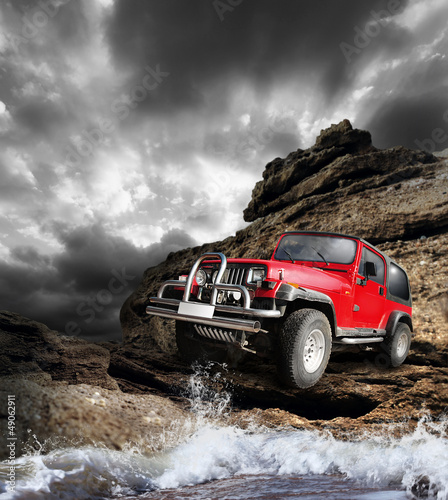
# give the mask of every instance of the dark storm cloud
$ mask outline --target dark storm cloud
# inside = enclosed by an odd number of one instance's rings
[[[282,84],[297,89],[296,101],[283,103],[290,109],[303,110],[303,101],[317,94],[312,111],[315,119],[331,116],[359,85],[357,79],[371,63],[407,59],[414,47],[432,43],[438,32],[433,29],[439,25],[442,33],[444,16],[439,5],[418,30],[403,25],[398,17],[409,8],[416,8],[417,2],[384,0],[366,3],[353,0],[338,1],[322,0],[317,8],[314,2],[282,0],[278,2],[247,0],[219,15],[216,2],[199,0],[187,2],[172,0],[158,2],[117,0],[107,32],[115,63],[133,70],[132,81],[140,79],[146,65],[158,65],[171,76],[138,107],[135,116],[159,113],[169,116],[187,108],[194,112],[197,118],[226,116],[234,93],[241,82],[249,84],[261,109],[276,95],[277,101]],[[360,120],[353,125],[373,128],[379,147],[400,144],[415,148],[415,138],[429,136],[440,121],[440,112],[432,107],[437,94],[429,91],[434,81],[444,81],[447,65],[439,60],[427,64],[417,57],[412,70],[403,71],[403,82],[398,83],[402,69],[387,73],[374,87],[379,99],[358,104],[362,111],[355,114]],[[294,144],[295,130],[291,129],[289,139],[284,135],[284,147],[276,148],[277,140],[263,148],[276,156],[304,146],[299,136]],[[405,101],[423,118],[420,124],[408,124],[409,117],[414,120],[412,112],[402,105]],[[446,38],[432,49],[446,55]],[[342,48],[344,43],[355,49],[348,59]],[[266,124],[267,117],[260,113],[259,120],[253,119],[253,123]],[[213,127],[209,141],[204,141],[209,149],[213,149]],[[232,139],[232,147],[241,143]],[[391,92],[397,86],[401,93]]]
[[[35,268],[41,268],[50,264],[50,258],[46,256],[40,255],[36,249],[32,247],[22,246],[24,247],[17,247],[11,252],[11,256],[16,260],[25,264],[27,264]]]
[[[98,33],[101,26],[95,21],[99,7],[97,3],[79,0],[21,0],[12,2],[5,2],[1,9],[2,20],[7,27],[5,38],[10,42],[6,50],[0,52],[2,67],[6,73],[0,78],[0,98],[8,105],[16,127],[9,139],[10,143],[32,144],[43,139],[49,141],[56,153],[65,148],[71,135],[80,134],[87,125],[92,128],[98,124],[88,124],[94,110],[92,104],[110,106],[110,81],[107,86],[98,78],[93,78],[92,88],[83,73],[93,73],[95,68],[104,64],[100,53],[92,65],[92,58],[98,48]],[[16,140],[22,138],[22,143]]]
[[[15,262],[11,264],[0,263],[0,302],[2,309],[11,310],[40,321],[59,331],[98,340],[120,339],[119,311],[126,298],[138,285],[145,269],[156,264],[166,258],[169,253],[195,244],[191,237],[179,230],[168,231],[162,238],[160,242],[145,248],[138,248],[124,238],[111,236],[99,225],[79,227],[71,231],[61,227],[54,228],[59,240],[63,245],[63,251],[51,258],[41,254],[31,247],[17,247],[10,253]]]
[[[56,174],[52,165],[45,163],[39,163],[33,172],[33,174],[40,189],[47,194],[51,194],[51,187],[57,184],[59,180],[58,176]]]
[[[31,43],[34,38],[38,37],[40,32],[51,30],[55,30],[59,44],[64,45],[70,45],[75,42],[81,44],[86,43],[86,35],[88,32],[87,23],[87,17],[91,8],[87,3],[80,2],[79,0],[62,0],[58,1],[54,0],[15,0],[7,2],[7,8],[15,11],[16,17],[20,22],[16,29],[16,36],[25,38],[20,44],[18,39],[17,41],[19,45],[26,45],[31,51],[40,50]]]
[[[119,335],[118,312],[123,301],[137,285],[145,268],[163,260],[169,252],[194,244],[188,232],[201,241],[224,238],[242,226],[241,214],[265,165],[274,158],[311,145],[320,129],[348,116],[355,127],[370,129],[375,146],[384,147],[401,144],[417,148],[415,140],[438,139],[437,150],[446,147],[444,131],[448,133],[447,101],[447,8],[445,0],[310,1],[290,0],[116,0],[110,3],[86,0],[53,0],[58,12],[15,48],[9,39],[20,34],[43,0],[3,1],[0,22],[3,31],[0,35],[0,150],[1,254],[10,261],[0,263],[0,306],[40,320],[64,332],[68,324],[81,335],[102,338]],[[172,226],[186,229],[166,232],[159,243],[141,248],[118,234],[147,245]],[[67,161],[68,150],[81,152],[77,161]],[[393,4],[405,15],[389,15]],[[98,131],[101,123],[109,122],[108,131]],[[345,43],[352,47],[348,55],[340,46]]]
[[[297,150],[300,144],[300,140],[297,135],[291,133],[285,132],[276,132],[273,136],[270,142],[265,147],[267,156],[274,158],[276,154],[282,157],[286,157],[290,152]]]
[[[211,159],[215,159],[221,162],[225,168],[232,166],[247,172],[252,171],[259,172],[260,166],[265,164],[273,158],[279,156],[285,156],[299,147],[302,141],[295,121],[291,116],[267,116],[266,111],[263,107],[259,109],[251,109],[250,114],[246,113],[235,120],[233,126],[223,132],[222,127],[211,128],[204,133],[204,151]]]
[[[15,158],[1,158],[2,151],[0,154],[0,169],[1,173],[0,192],[0,199],[4,202],[16,202],[20,200],[28,206],[34,204],[38,199],[36,194],[37,193],[30,189],[30,179],[25,175],[20,175],[20,167],[11,164]]]
[[[403,96],[385,103],[366,128],[372,133],[373,142],[377,147],[384,148],[400,145],[413,149],[422,149],[431,152],[443,150],[448,147],[448,90],[448,86],[436,92],[420,96]]]
[[[170,73],[171,77],[161,86],[158,101],[165,111],[178,111],[180,107],[193,107],[199,110],[204,106],[204,91],[210,84],[221,90],[221,98],[218,103],[207,102],[208,111],[224,110],[235,83],[246,79],[262,94],[273,90],[276,84],[296,78],[310,79],[314,77],[316,86],[325,90],[326,95],[330,97],[347,84],[349,71],[340,48],[340,43],[345,40],[352,41],[355,26],[364,26],[371,18],[371,10],[386,12],[387,1],[370,2],[368,6],[356,0],[344,1],[322,0],[317,8],[315,2],[246,0],[224,15],[221,22],[214,2],[199,0],[184,2],[173,0],[158,2],[118,0],[109,29],[109,36],[113,54],[117,64],[127,66],[141,72],[147,64],[160,64],[160,68]],[[149,99],[140,109],[156,104]]]
[[[187,234],[183,231],[178,229],[172,229],[163,235],[161,239],[160,243],[151,246],[151,248],[156,248],[160,251],[161,249],[163,252],[167,251],[168,253],[176,250],[180,248],[186,248],[194,246],[196,244],[194,240]]]
[[[13,115],[19,125],[26,127],[35,136],[45,136],[53,140],[56,131],[67,122],[67,115],[65,111],[61,106],[50,101],[34,100],[20,106]]]

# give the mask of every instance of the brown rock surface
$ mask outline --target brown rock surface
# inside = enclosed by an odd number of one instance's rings
[[[155,450],[168,441],[170,433],[174,436],[180,433],[188,415],[179,405],[148,390],[134,390],[135,394],[126,393],[120,390],[120,382],[109,375],[110,353],[106,348],[80,339],[62,336],[42,324],[9,312],[0,312],[0,434],[4,439],[8,434],[8,396],[13,395],[15,399],[14,431],[17,438],[17,454],[31,448],[47,451],[58,447],[82,444],[102,444],[110,448],[119,449],[135,444],[147,450]],[[4,446],[0,448],[0,460],[7,458],[8,449]]]
[[[314,146],[304,151],[299,150],[283,159],[278,158],[268,164],[263,173],[263,181],[258,182],[253,191],[251,200],[244,214],[245,220],[250,222],[288,207],[290,212],[286,218],[286,222],[294,221],[317,205],[321,214],[331,212],[332,205],[339,202],[342,197],[355,196],[358,205],[363,205],[358,198],[373,198],[372,202],[365,212],[367,213],[372,204],[380,206],[383,200],[375,200],[379,192],[387,192],[386,187],[401,188],[401,184],[423,177],[430,178],[439,175],[439,159],[425,152],[409,150],[402,147],[397,147],[386,150],[378,150],[371,145],[370,133],[353,129],[347,119],[339,124],[322,131]],[[415,189],[415,182],[411,183],[411,189]],[[387,233],[389,240],[395,236]],[[386,239],[374,234],[376,239]],[[431,209],[428,205],[426,214]]]
[[[117,383],[107,374],[110,359],[109,351],[99,346],[74,337],[61,336],[56,332],[50,330],[47,326],[14,313],[3,311],[0,315],[0,376],[8,376],[45,379],[50,374],[52,381],[64,381],[71,384],[83,383],[100,386],[109,389],[118,389]]]

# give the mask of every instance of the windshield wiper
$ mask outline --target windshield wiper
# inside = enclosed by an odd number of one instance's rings
[[[314,247],[310,247],[320,256],[327,266],[329,265],[329,263],[325,257],[316,249]]]
[[[295,260],[293,259],[291,255],[287,250],[283,249],[282,249],[287,255],[290,259],[293,264],[295,264]]]
[[[294,265],[295,263],[295,261],[289,252],[284,248],[280,246],[277,248],[277,252],[278,250],[282,250],[289,258]],[[282,260],[281,258],[280,260]]]

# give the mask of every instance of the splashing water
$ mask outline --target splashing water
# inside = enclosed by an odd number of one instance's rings
[[[412,433],[395,439],[386,425],[381,435],[369,436],[357,441],[343,441],[316,431],[270,431],[264,428],[244,430],[235,426],[213,424],[217,416],[226,415],[231,400],[229,391],[213,393],[204,382],[207,374],[197,373],[190,380],[191,408],[200,418],[190,437],[176,446],[148,457],[134,449],[125,452],[113,451],[98,447],[88,447],[61,449],[45,455],[40,454],[24,456],[16,460],[16,487],[14,492],[7,492],[6,485],[9,464],[0,464],[0,499],[56,499],[88,498],[95,499],[133,497],[140,495],[144,498],[193,498],[197,499],[226,498],[279,498],[295,495],[308,498],[399,500],[410,498],[412,492],[439,500],[448,500],[448,421],[432,422],[427,418],[423,419]],[[214,385],[219,381],[219,376],[215,376]]]
[[[232,392],[228,382],[220,372],[211,373],[216,363],[210,363],[206,366],[196,365],[192,366],[195,370],[194,374],[190,376],[185,396],[190,400],[191,410],[201,422],[213,419],[218,419],[228,415],[231,407]],[[222,369],[226,370],[226,365],[219,365]]]

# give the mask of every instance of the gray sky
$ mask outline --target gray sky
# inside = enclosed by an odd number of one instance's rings
[[[98,339],[119,337],[118,310],[125,297],[136,287],[145,269],[164,259],[170,251],[223,238],[246,226],[241,215],[267,162],[297,149],[311,147],[320,130],[347,117],[355,127],[371,130],[376,147],[402,146],[443,149],[448,147],[448,3],[444,0],[375,1],[295,0],[3,0],[0,5],[0,239],[0,308],[16,311],[44,322],[58,330]]]

